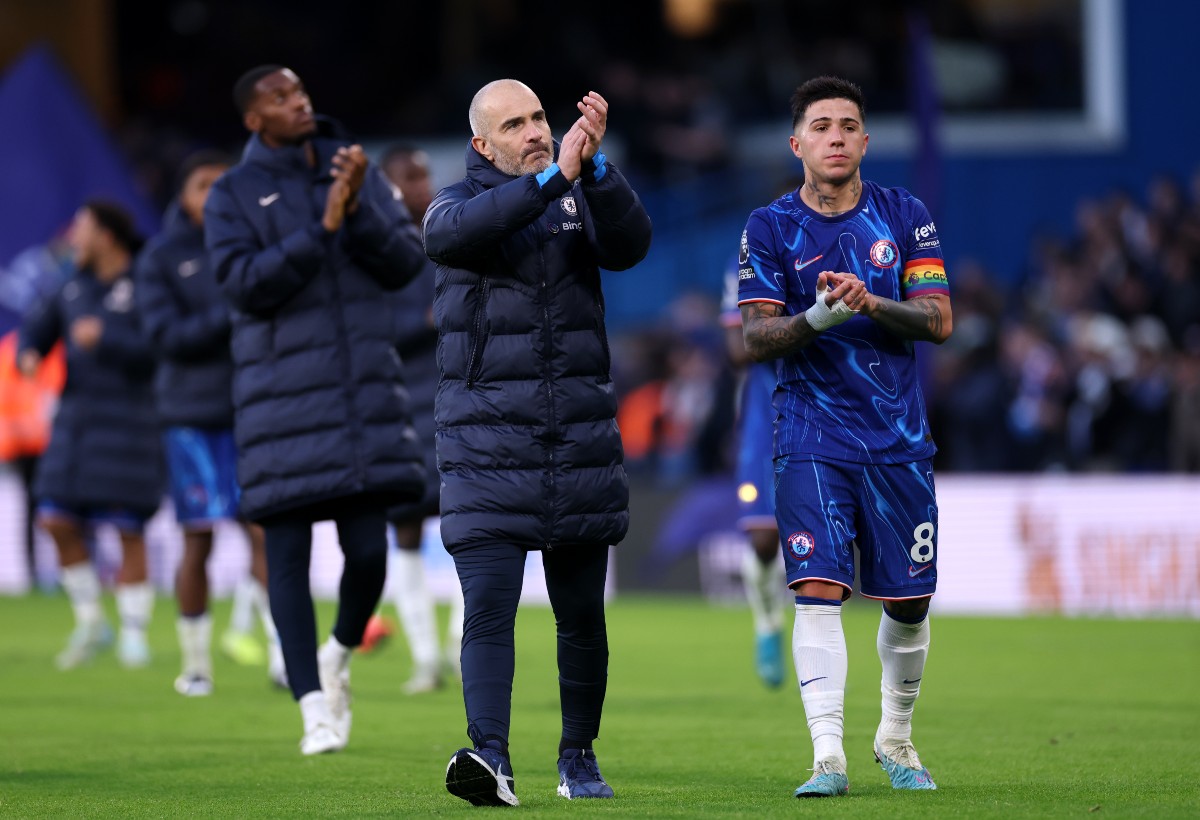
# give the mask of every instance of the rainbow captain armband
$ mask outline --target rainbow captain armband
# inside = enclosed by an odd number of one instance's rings
[[[948,282],[942,258],[923,258],[908,261],[904,266],[901,284],[905,300],[932,295],[949,295]]]

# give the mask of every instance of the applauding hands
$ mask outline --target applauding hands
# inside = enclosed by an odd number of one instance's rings
[[[352,214],[358,206],[357,196],[365,178],[368,160],[360,145],[339,148],[332,161],[331,175],[335,179],[328,192],[322,223],[326,231],[331,233],[337,231],[348,214]]]
[[[559,168],[567,179],[573,181],[579,177],[583,163],[591,160],[598,151],[606,130],[608,107],[606,100],[596,92],[591,91],[576,105],[581,114],[564,136],[560,144],[558,160]]]

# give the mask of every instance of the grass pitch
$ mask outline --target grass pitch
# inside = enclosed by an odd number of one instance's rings
[[[521,816],[786,817],[1194,817],[1200,814],[1200,767],[1195,756],[1200,730],[1200,625],[1190,621],[934,618],[931,655],[917,708],[914,741],[940,787],[936,792],[894,793],[870,753],[880,703],[874,641],[879,609],[867,604],[848,606],[844,615],[850,659],[846,736],[851,792],[848,798],[796,801],[791,793],[809,774],[811,747],[794,676],[779,691],[766,691],[753,675],[749,614],[693,600],[625,596],[609,605],[610,679],[602,736],[595,748],[617,800],[569,803],[555,795],[559,726],[552,615],[543,608],[523,609],[518,621],[512,748]],[[109,653],[83,669],[60,674],[52,663],[72,624],[65,598],[37,596],[0,599],[0,815],[11,817],[398,817],[482,812],[446,794],[441,777],[452,751],[467,743],[460,691],[454,688],[411,698],[400,693],[410,667],[403,638],[353,663],[355,713],[351,745],[342,753],[307,759],[299,755],[300,717],[291,697],[268,688],[265,668],[238,667],[218,656],[214,696],[187,700],[171,689],[178,667],[171,600],[160,600],[151,638],[156,654],[148,670],[124,671]],[[215,633],[227,622],[227,607],[217,605]],[[331,608],[320,608],[322,635],[331,625]]]

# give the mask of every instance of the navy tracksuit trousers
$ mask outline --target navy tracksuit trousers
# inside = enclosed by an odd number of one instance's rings
[[[465,607],[461,660],[464,698],[468,723],[468,734],[477,747],[490,738],[508,744],[515,659],[514,630],[528,550],[513,544],[485,544],[456,549],[453,556],[464,595]],[[547,589],[556,621],[560,697],[563,738],[588,748],[598,735],[607,683],[608,650],[604,606],[604,595],[609,549],[607,545],[569,545],[542,552]]]
[[[346,504],[344,509],[331,509],[316,519],[312,513],[279,516],[263,521],[268,567],[268,591],[272,615],[278,631],[290,687],[296,700],[320,688],[317,660],[317,629],[310,583],[312,521],[331,518],[335,521],[345,562],[340,582],[337,615],[332,634],[343,646],[356,647],[361,643],[367,622],[375,612],[384,587],[387,565],[387,524],[383,505],[371,507]]]

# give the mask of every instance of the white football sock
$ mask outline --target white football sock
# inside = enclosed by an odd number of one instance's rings
[[[93,626],[104,619],[100,601],[101,593],[101,585],[93,564],[88,560],[61,568],[60,574],[61,583],[71,603],[77,626]]]
[[[249,581],[254,609],[258,612],[259,618],[268,643],[278,643],[278,633],[270,609],[268,594],[266,590],[258,580],[252,577]]]
[[[177,631],[182,657],[182,671],[184,675],[198,675],[212,679],[211,636],[212,621],[210,613],[206,612],[196,616],[180,616],[177,620]]]
[[[253,630],[256,588],[261,589],[257,581],[251,575],[240,580],[235,586],[233,594],[229,627],[229,631],[248,635]]]
[[[145,635],[150,622],[155,598],[154,589],[148,581],[139,583],[118,585],[116,589],[116,598],[122,631],[132,634]]]
[[[924,618],[920,623],[910,624],[893,619],[884,611],[881,616],[877,640],[877,648],[882,668],[881,686],[882,700],[882,717],[878,732],[879,737],[896,740],[911,740],[911,721],[915,702],[918,696],[930,642],[929,617]]]
[[[428,588],[423,560],[419,551],[394,548],[391,552],[390,573],[392,580],[391,589],[402,626],[417,670],[432,670],[438,667],[439,653],[434,601]]]
[[[753,549],[747,549],[744,553],[742,563],[742,576],[747,598],[753,618],[756,635],[774,634],[782,629],[784,600],[783,591],[786,585],[785,573],[781,556],[765,566]]]
[[[848,663],[840,607],[835,605],[797,604],[793,638],[793,656],[803,704],[814,747],[814,762],[830,758],[846,761],[843,746],[844,726],[844,702]]]

